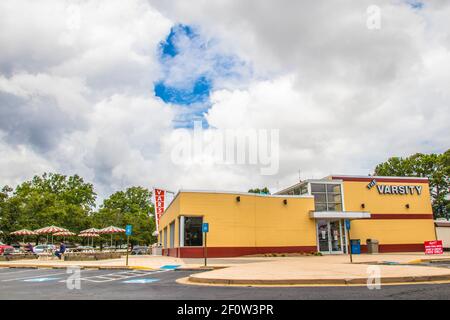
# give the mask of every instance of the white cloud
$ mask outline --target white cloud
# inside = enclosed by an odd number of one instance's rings
[[[402,1],[341,1],[339,5],[326,1],[185,1],[76,1],[72,2],[15,0],[0,2],[0,146],[2,171],[0,178],[3,184],[13,184],[48,170],[80,174],[94,183],[102,196],[130,185],[158,186],[172,188],[209,188],[241,190],[264,185],[277,189],[296,181],[300,168],[304,177],[318,177],[331,173],[369,173],[377,163],[393,155],[406,155],[416,152],[442,152],[450,146],[450,114],[448,85],[450,81],[450,4],[445,1],[427,1],[421,10],[413,9]],[[153,96],[153,82],[163,78],[169,83],[182,83],[204,73],[213,78],[217,85],[211,95],[212,107],[205,117],[213,128],[280,128],[280,173],[275,176],[261,176],[258,168],[238,165],[176,166],[171,161],[173,122],[177,113],[186,113],[185,109],[165,104]],[[158,61],[158,45],[177,22],[195,26],[204,39],[214,39],[214,46],[204,53],[193,43],[185,43],[167,74]],[[222,54],[234,56],[245,63],[242,79],[222,77],[214,72],[215,57]],[[366,25],[366,9],[369,4],[380,5],[383,22],[380,30],[367,30]],[[245,71],[248,65],[252,65],[252,73]]]

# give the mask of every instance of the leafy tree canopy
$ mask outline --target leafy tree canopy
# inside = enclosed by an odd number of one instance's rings
[[[155,229],[155,223],[153,215],[154,210],[151,201],[151,197],[152,193],[148,190],[142,187],[131,187],[124,191],[120,191],[116,192],[102,202],[103,203],[98,211],[94,213],[92,217],[94,226],[98,228],[103,228],[112,225],[124,228],[128,224],[133,225],[133,234],[129,239],[135,244],[152,244],[156,239],[151,235]],[[118,239],[124,235],[117,235],[113,238]]]
[[[433,210],[436,217],[440,217],[445,216],[445,210],[448,214],[450,207],[448,197],[450,185],[450,149],[441,154],[425,154],[417,153],[406,158],[396,157],[391,157],[386,161],[376,166],[374,174],[382,176],[408,176],[427,177],[429,181],[432,200]]]
[[[17,186],[15,190],[7,186],[3,187],[0,193],[0,229],[5,232],[10,232],[24,228],[32,230],[51,225],[56,225],[70,229],[72,231],[77,232],[90,225],[90,216],[95,206],[96,195],[92,184],[84,182],[82,178],[77,175],[69,176],[53,173],[46,173],[41,176],[35,176],[32,180],[24,182]]]
[[[270,192],[268,188],[266,187],[262,188],[256,188],[248,190],[249,193],[266,194],[270,194]]]

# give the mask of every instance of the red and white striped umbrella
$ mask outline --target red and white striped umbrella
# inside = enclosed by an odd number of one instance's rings
[[[114,226],[110,226],[105,228],[104,228],[99,231],[100,234],[109,234],[120,233],[124,233],[125,231],[125,229],[119,228]]]
[[[111,226],[104,228],[99,231],[99,233],[104,234],[110,234],[111,236],[111,248],[113,245],[113,240],[112,238],[113,234],[118,233],[124,233],[125,231],[125,229],[119,228],[114,226]]]
[[[36,232],[26,229],[23,229],[9,233],[12,235],[23,236],[34,235],[38,234]]]
[[[23,242],[25,242],[25,237],[31,235],[36,235],[37,233],[33,231],[26,229],[23,229],[10,233],[11,235],[22,236],[23,236]]]
[[[61,236],[65,237],[70,236],[75,236],[76,234],[72,232],[68,231],[62,231],[64,232],[59,232],[52,234],[55,236]]]
[[[92,245],[93,247],[93,242],[94,242],[93,238],[98,237],[99,237],[99,234],[98,233],[88,232],[84,232],[86,233],[81,233],[78,235],[79,237],[92,238]],[[88,243],[89,245],[89,241],[88,239]]]
[[[91,229],[88,229],[80,231],[80,234],[90,233],[94,233],[96,234],[100,233],[100,229],[93,228],[89,228]]]
[[[95,233],[81,233],[77,236],[82,237],[90,238],[99,237],[99,234]]]
[[[60,232],[68,232],[69,230],[67,229],[55,226],[51,226],[45,227],[34,231],[38,234],[52,234]]]

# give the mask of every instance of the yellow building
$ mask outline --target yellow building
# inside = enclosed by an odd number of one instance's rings
[[[424,251],[424,241],[436,240],[428,182],[426,178],[348,176],[330,176],[320,180],[307,180],[285,189],[273,195],[266,195],[213,191],[180,191],[162,216],[159,225],[159,240],[163,245],[163,254],[180,257],[203,257],[205,240],[202,231],[202,223],[208,223],[207,244],[208,257],[226,257],[262,253],[311,252],[318,251],[329,254],[341,254],[347,252],[349,239],[360,239],[362,252],[367,251],[366,239],[378,239],[380,252]],[[350,237],[345,230],[345,220],[351,220]]]

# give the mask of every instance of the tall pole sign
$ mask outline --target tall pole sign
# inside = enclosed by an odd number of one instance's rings
[[[132,234],[132,225],[127,225],[125,231],[127,238],[127,247],[126,262],[126,266],[128,266],[129,262],[129,238]]]
[[[350,258],[350,262],[352,263],[352,249],[350,237],[350,230],[351,226],[350,221],[351,220],[347,219],[345,221],[345,228],[347,232],[348,246],[348,250]]]
[[[209,223],[203,223],[202,226],[202,231],[204,235],[204,265],[206,268],[207,264],[207,234],[209,231]]]

